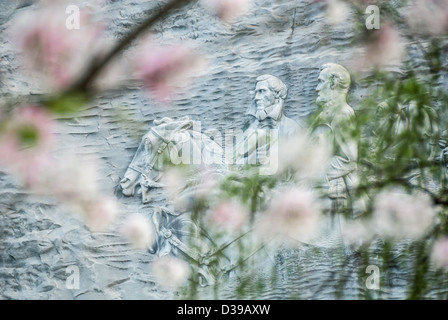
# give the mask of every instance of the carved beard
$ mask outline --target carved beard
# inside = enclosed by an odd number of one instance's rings
[[[259,120],[257,121],[262,121],[266,119],[267,115],[267,113],[263,110],[257,110],[256,113],[255,117]]]
[[[328,102],[326,98],[321,94],[320,93],[316,99],[316,102],[317,106],[321,107],[326,106],[324,105]]]
[[[283,115],[283,105],[284,101],[280,99],[276,98],[273,104],[271,104],[271,105],[261,109],[262,110],[256,110],[255,116],[259,121],[263,121],[269,118],[273,118],[274,120],[278,120],[281,116],[282,113]]]
[[[270,117],[267,118],[262,121],[259,121],[258,129],[274,129],[276,125],[276,120]]]

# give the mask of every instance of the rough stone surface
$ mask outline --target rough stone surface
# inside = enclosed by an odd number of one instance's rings
[[[107,92],[96,98],[87,109],[74,118],[60,117],[58,129],[58,152],[75,150],[77,154],[90,156],[100,163],[99,182],[103,191],[117,197],[122,206],[122,217],[138,211],[149,215],[156,206],[164,204],[165,198],[161,191],[156,192],[153,203],[144,205],[139,197],[122,197],[118,185],[140,141],[141,134],[147,130],[153,120],[165,116],[178,117],[188,115],[202,123],[202,131],[213,128],[220,130],[241,128],[245,111],[251,101],[256,77],[264,73],[272,74],[283,80],[290,90],[285,103],[285,115],[301,123],[315,109],[316,87],[320,67],[323,63],[332,62],[349,65],[354,53],[347,49],[353,36],[354,21],[348,21],[340,26],[331,28],[325,23],[323,3],[291,0],[256,0],[252,12],[231,25],[223,24],[196,4],[175,12],[155,27],[157,41],[170,43],[176,40],[188,40],[211,58],[210,66],[206,73],[192,79],[191,86],[168,106],[156,102],[138,86],[132,85],[118,92]],[[150,272],[150,266],[154,256],[147,252],[135,250],[121,237],[114,233],[92,233],[66,208],[62,207],[52,199],[34,196],[24,191],[11,176],[0,174],[0,299],[168,299],[177,297],[177,293],[163,289]],[[357,298],[364,291],[365,267],[356,254],[349,252],[342,256],[333,248],[314,249],[304,246],[294,250],[287,250],[275,258],[278,277],[276,286],[266,285],[258,295],[248,293],[249,298],[268,299],[300,298],[313,299]],[[34,2],[1,0],[0,8],[0,95],[38,93],[39,86],[20,73],[18,59],[5,31],[14,15],[23,10],[34,10]],[[110,21],[108,31],[112,38],[119,38],[156,7],[156,1],[132,0],[108,1],[100,13]],[[408,279],[406,272],[401,269],[396,272],[390,271],[400,289],[382,292],[386,298],[405,298],[407,289],[399,284]],[[80,271],[80,289],[72,290],[66,288],[66,267],[76,265]],[[356,101],[366,93],[365,89],[355,82],[350,95],[350,103],[356,111]],[[342,283],[347,290],[341,294],[334,290]],[[221,297],[233,297],[233,290],[222,292]],[[205,291],[204,296],[214,297]]]

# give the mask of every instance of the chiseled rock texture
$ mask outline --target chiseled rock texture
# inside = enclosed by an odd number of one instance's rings
[[[116,196],[122,207],[122,218],[136,211],[150,215],[156,206],[166,204],[162,191],[155,191],[153,203],[144,205],[138,196],[127,198],[120,194],[119,183],[139,143],[140,137],[155,119],[165,116],[178,117],[188,115],[201,122],[202,129],[241,129],[245,110],[251,102],[256,77],[264,73],[272,74],[283,80],[289,89],[285,114],[301,123],[315,110],[315,90],[320,67],[324,63],[333,62],[348,66],[356,55],[348,48],[354,34],[354,20],[349,20],[339,26],[330,28],[325,22],[324,3],[301,0],[255,0],[253,11],[231,24],[223,24],[197,4],[175,12],[155,26],[156,38],[160,43],[171,43],[178,40],[187,40],[210,58],[209,68],[203,75],[193,78],[189,87],[168,105],[157,103],[135,83],[118,91],[106,92],[97,97],[86,109],[74,118],[58,118],[58,152],[73,151],[80,155],[87,155],[99,161],[99,183],[103,192]],[[0,172],[0,299],[175,299],[179,294],[164,289],[149,271],[154,256],[148,252],[132,249],[125,239],[114,233],[93,233],[66,208],[56,203],[54,199],[35,196],[24,191],[11,176]],[[356,254],[342,252],[331,247],[313,248],[304,246],[295,250],[286,250],[275,258],[278,275],[275,286],[266,285],[263,290],[246,295],[251,298],[272,299],[302,298],[307,299],[355,299],[363,295],[365,290],[366,267]],[[33,10],[36,5],[33,1],[0,1],[0,95],[40,93],[39,86],[20,73],[18,59],[5,31],[14,15],[25,10]],[[157,9],[157,1],[133,0],[106,1],[101,13],[107,19],[109,36],[118,39],[134,26],[146,15]],[[399,289],[383,292],[383,297],[400,299],[406,296],[406,280],[411,279],[406,270],[390,268],[389,277]],[[75,265],[80,270],[80,289],[67,289],[67,267]],[[367,90],[355,82],[350,95],[350,103],[356,110],[356,102]],[[232,298],[234,290],[226,290],[219,297]],[[346,288],[341,294],[336,288]]]

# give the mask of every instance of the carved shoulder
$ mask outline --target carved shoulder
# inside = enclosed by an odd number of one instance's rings
[[[353,123],[355,119],[355,113],[353,109],[353,108],[348,105],[345,105],[340,111],[339,113],[335,114],[332,122],[333,124],[336,123]]]

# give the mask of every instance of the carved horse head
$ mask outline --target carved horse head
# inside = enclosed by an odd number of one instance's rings
[[[120,183],[124,195],[129,196],[133,196],[138,185],[142,187],[142,194],[143,202],[146,203],[150,200],[147,192],[147,188],[159,186],[157,182],[160,178],[164,157],[169,146],[175,139],[177,135],[193,126],[193,121],[187,117],[177,120],[165,117],[160,120],[154,120],[155,127],[152,127],[142,138],[138,148]]]
[[[219,145],[208,137],[199,132],[192,131],[194,121],[187,117],[175,120],[166,117],[159,120],[154,121],[155,126],[153,127],[144,135],[132,161],[128,167],[120,184],[124,195],[129,196],[133,196],[138,185],[141,187],[143,204],[150,201],[149,189],[153,187],[162,187],[158,182],[160,180],[165,162],[168,158],[173,164],[179,164],[179,152],[187,150],[189,154],[190,149],[201,155],[200,161],[204,157],[208,159],[214,157],[216,163],[220,169],[225,168],[225,162],[222,158],[223,152]]]

